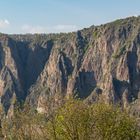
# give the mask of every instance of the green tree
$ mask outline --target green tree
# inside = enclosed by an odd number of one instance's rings
[[[126,111],[122,111],[119,107],[114,107],[113,105],[109,105],[103,104],[99,103],[101,104],[96,104],[92,105],[89,112],[90,112],[92,126],[92,139],[107,140],[134,140],[139,137],[139,133],[137,125],[135,118],[130,117],[128,113]]]
[[[79,100],[70,100],[60,109],[58,111],[54,117],[50,119],[47,126],[48,138],[52,140],[94,140],[92,139],[99,140],[134,140],[139,137],[139,134],[137,126],[135,119],[130,117],[127,112],[121,110],[120,108],[100,103],[100,104],[97,103],[93,105],[88,105],[83,102]]]
[[[73,100],[69,100],[62,108],[58,109],[60,110],[56,113],[55,117],[50,119],[50,122],[48,122],[48,127],[47,127],[49,139],[60,140],[82,140],[83,138],[87,139],[89,135],[90,131],[89,132],[89,127],[90,119],[88,111],[88,105],[87,105],[82,102],[78,100],[77,101]]]
[[[63,105],[61,104],[59,108],[49,112],[49,115],[40,115],[34,110],[29,109],[27,105],[23,108],[17,108],[14,112],[14,116],[9,119],[6,118],[2,120],[2,136],[4,136],[6,140],[140,140],[139,131],[135,118],[129,116],[127,112],[118,107],[112,105],[108,105],[100,102],[95,104],[89,105],[81,100],[75,99],[70,99],[65,101]]]

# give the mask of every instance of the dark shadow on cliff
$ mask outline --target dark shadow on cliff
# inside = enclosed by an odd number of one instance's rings
[[[137,70],[137,63],[138,59],[137,52],[137,48],[134,42],[133,46],[132,51],[127,52],[127,64],[129,72],[129,75],[130,89],[131,87],[130,91],[132,96],[134,97],[131,97],[136,99],[138,98],[138,94],[140,85],[140,74]]]
[[[94,71],[85,71],[83,68],[83,70],[79,72],[79,75],[76,79],[76,84],[75,86],[76,94],[78,94],[77,96],[80,98],[84,98],[88,97],[95,88],[96,86],[96,81],[94,75]]]
[[[68,80],[69,80],[69,76],[71,76],[74,68],[73,69],[72,62],[69,57],[68,58],[64,52],[62,52],[60,53],[59,64],[59,68],[62,74],[62,81],[61,79],[62,83],[62,86],[63,84],[62,89],[62,93],[66,93]]]
[[[17,70],[18,70],[18,74],[22,88],[23,88],[24,93],[23,95],[19,95],[21,100],[25,100],[26,97],[28,93],[29,88],[35,83],[38,77],[42,71],[46,63],[49,58],[53,45],[53,44],[52,40],[47,41],[41,46],[40,44],[36,43],[32,44],[34,43],[26,42],[27,41],[23,42],[22,41],[16,42],[11,39],[9,42],[9,46],[11,50],[12,56],[13,57],[16,64]]]
[[[124,91],[129,89],[129,83],[126,81],[121,81],[115,78],[113,78],[113,85],[115,93],[114,98],[115,96],[115,102],[118,102],[122,100],[123,93],[126,92]],[[130,97],[129,98],[129,93],[128,96],[128,101]]]
[[[0,42],[0,71],[1,71],[4,65],[5,59],[5,54],[3,50],[3,48]]]

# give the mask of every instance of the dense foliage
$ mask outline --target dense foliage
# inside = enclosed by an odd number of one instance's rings
[[[119,108],[111,105],[107,105],[102,103],[97,103],[92,105],[88,105],[80,100],[75,100],[71,99],[62,106],[48,117],[48,115],[40,115],[35,112],[28,109],[27,108],[22,110],[21,109],[17,109],[14,114],[15,114],[13,118],[7,119],[5,118],[2,123],[2,133],[6,140],[131,140],[140,139],[139,135],[139,131],[136,122],[134,118],[129,116],[126,111],[123,111]]]
[[[132,140],[138,138],[138,131],[135,119],[130,117],[125,111],[122,112],[120,108],[114,107],[110,105],[103,104],[99,104],[89,105],[85,104],[81,101],[77,101],[73,100],[69,101],[58,111],[53,120],[48,123],[48,133],[49,139],[60,140],[112,140]]]

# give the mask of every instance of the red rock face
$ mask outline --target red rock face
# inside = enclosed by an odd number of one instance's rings
[[[59,104],[58,101],[59,97],[75,95],[88,101],[92,102],[98,99],[99,96],[103,98],[106,103],[119,103],[126,108],[130,103],[135,101],[139,97],[140,83],[140,18],[131,17],[126,19],[120,20],[107,24],[96,27],[94,26],[77,32],[65,34],[35,35],[0,35],[0,88],[1,102],[5,109],[8,110],[12,104],[11,101],[15,95],[18,101],[24,100],[25,101],[36,107],[39,112],[44,112],[50,108],[46,106],[50,97],[54,98],[54,103]]]

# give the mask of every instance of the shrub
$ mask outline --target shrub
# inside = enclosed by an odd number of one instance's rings
[[[49,121],[48,124],[48,133],[49,139],[56,140],[94,140],[92,139],[99,140],[127,140],[136,139],[138,136],[138,131],[135,119],[130,117],[126,112],[122,112],[121,109],[110,105],[102,104],[97,104],[91,105],[89,106],[81,101],[77,100],[71,100],[73,101],[68,101],[57,113],[53,119],[53,121]]]
[[[22,110],[18,109],[14,111],[14,117],[11,117],[13,118],[3,120],[2,126],[2,130],[3,134],[4,135],[6,140],[41,140],[46,139],[46,133],[45,126],[46,122],[45,118],[41,115],[31,111],[31,110],[26,109]]]
[[[109,105],[102,103],[97,103],[90,105],[87,104],[81,100],[70,99],[64,103],[60,108],[51,113],[49,117],[44,115],[38,115],[35,111],[29,110],[27,106],[26,109],[16,109],[12,118],[3,120],[2,127],[2,134],[6,140],[131,140],[140,139],[139,135],[139,131],[137,127],[137,123],[135,119],[129,116],[127,112],[122,110],[118,107],[114,107],[113,105]]]

